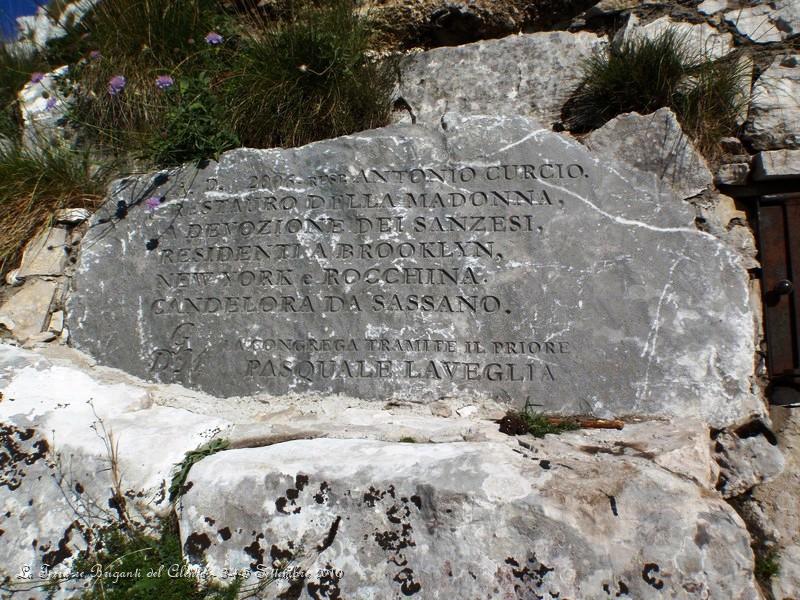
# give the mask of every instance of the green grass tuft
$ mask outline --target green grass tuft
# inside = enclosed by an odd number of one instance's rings
[[[352,0],[333,0],[322,7],[306,7],[287,22],[251,27],[239,50],[227,83],[230,115],[234,127],[244,145],[257,147],[294,146],[383,125],[387,122],[390,108],[389,100],[393,79],[390,63],[373,62],[368,56],[371,32],[367,23],[354,14]]]
[[[49,146],[33,153],[15,144],[4,145],[0,145],[0,258],[0,275],[15,266],[25,242],[34,236],[37,230],[48,223],[57,209],[79,207],[93,209],[100,205],[110,171],[93,165],[88,154],[76,152],[63,147]]]
[[[652,39],[638,36],[617,45],[612,45],[594,54],[584,62],[582,83],[566,105],[562,117],[566,125],[572,132],[585,132],[599,127],[619,114],[630,112],[649,113],[663,107],[671,107],[688,134],[694,138],[703,153],[715,155],[720,138],[736,133],[738,119],[747,103],[748,63],[735,54],[715,60],[692,50],[686,36],[673,29],[667,29]]]
[[[214,439],[192,451],[186,453],[183,461],[176,465],[176,471],[171,481],[169,489],[169,499],[172,504],[185,492],[185,484],[192,466],[204,458],[229,448],[229,441],[222,439]]]
[[[94,546],[99,551],[84,551],[76,559],[72,567],[73,578],[83,573],[88,586],[79,598],[85,600],[237,600],[242,582],[237,581],[227,586],[206,582],[194,577],[169,576],[171,566],[174,572],[185,564],[183,560],[177,520],[173,514],[162,521],[159,536],[154,536],[144,532],[127,530],[116,524],[101,532]],[[114,578],[113,573],[134,575]],[[109,573],[110,577],[99,577],[99,572]]]
[[[529,412],[525,412],[519,413],[527,429],[527,432],[537,438],[541,438],[548,434],[559,434],[567,431],[571,431],[579,429],[579,424],[572,422],[567,422],[555,424],[549,422],[546,416],[540,413]]]

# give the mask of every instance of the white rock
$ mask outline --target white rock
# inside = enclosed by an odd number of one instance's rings
[[[761,74],[754,87],[749,117],[745,132],[746,137],[756,150],[768,150],[788,148],[800,148],[800,54],[776,57],[768,69]]]
[[[44,329],[48,319],[50,306],[57,287],[55,282],[43,280],[34,280],[27,283],[0,307],[0,317],[4,317],[14,323],[13,335],[19,340],[23,341],[40,332]]]
[[[76,351],[50,345],[35,353],[0,344],[0,422],[11,457],[4,465],[10,485],[0,486],[0,504],[4,512],[0,565],[29,564],[36,572],[45,560],[63,573],[91,530],[119,518],[113,510],[109,442],[117,447],[116,460],[129,517],[139,521],[169,511],[166,493],[175,465],[186,453],[216,436],[231,439],[235,448],[201,460],[189,472],[189,489],[179,503],[183,548],[193,561],[206,560],[214,573],[222,566],[246,568],[286,555],[292,568],[340,568],[344,576],[329,581],[328,598],[339,588],[343,597],[383,599],[418,590],[417,597],[480,598],[490,589],[494,597],[526,598],[553,592],[561,597],[600,598],[628,590],[630,597],[649,598],[657,587],[663,597],[692,598],[685,590],[703,590],[710,598],[756,599],[752,553],[744,523],[714,489],[719,471],[711,456],[708,427],[688,418],[627,425],[623,431],[578,431],[542,439],[501,436],[495,423],[472,419],[469,429],[488,432],[482,441],[403,444],[366,439],[291,439],[296,435],[387,436],[408,428],[419,440],[437,429],[462,430],[464,420],[432,418],[425,405],[398,408],[398,412],[344,398],[218,399],[175,386],[151,385],[112,369],[95,367]],[[318,578],[311,576],[302,591],[312,597]],[[73,598],[79,594],[67,586],[56,598]],[[268,589],[280,593],[286,582]]]
[[[24,284],[24,278],[19,276],[19,269],[13,269],[6,274],[5,280],[8,285],[13,286],[18,286]]]
[[[18,95],[18,100],[23,120],[23,132],[22,137],[23,143],[29,150],[34,150],[54,144],[63,144],[65,139],[62,124],[68,110],[69,99],[64,97],[59,87],[61,81],[68,75],[69,66],[63,66],[45,75],[40,82],[27,82]]]
[[[724,496],[729,498],[743,494],[762,482],[769,481],[780,475],[784,467],[784,459],[779,449],[768,441],[764,435],[755,435],[747,437],[739,437],[736,433],[723,432],[715,438],[716,459],[721,468],[722,483],[720,490]]]
[[[26,278],[36,275],[50,275],[57,276],[63,273],[66,260],[66,254],[65,250],[67,238],[67,233],[65,229],[52,227],[47,227],[41,231],[26,245],[17,277]]]
[[[625,592],[636,599],[654,597],[689,598],[685,590],[702,590],[711,598],[756,598],[748,536],[737,514],[712,491],[653,462],[653,454],[679,452],[682,444],[697,445],[682,435],[660,448],[661,435],[648,427],[631,426],[634,442],[624,433],[580,432],[528,443],[529,451],[499,443],[401,444],[354,440],[298,440],[263,448],[234,450],[213,455],[194,466],[189,476],[192,485],[180,504],[181,536],[190,559],[218,574],[225,567],[253,570],[260,564],[270,568],[277,557],[286,560],[286,567],[312,572],[303,589],[312,590],[321,585],[331,595],[358,598],[420,597],[475,598],[532,598],[541,597],[600,598]],[[340,570],[342,574],[322,583],[316,573],[321,568]],[[289,587],[285,580],[269,591],[276,596]]]
[[[759,180],[769,180],[787,178],[791,178],[800,176],[800,149],[794,150],[784,150],[764,151],[757,154],[754,160],[754,179]]]
[[[726,12],[724,16],[725,20],[730,23],[741,33],[757,43],[779,42],[800,32],[800,4],[795,0],[775,0],[777,1],[738,8]]]
[[[49,324],[48,331],[52,332],[56,334],[60,334],[63,330],[64,326],[64,312],[61,310],[52,313]]]
[[[89,210],[82,208],[65,208],[57,211],[55,215],[56,222],[64,224],[75,225],[79,224],[87,220],[91,216],[91,212]]]
[[[677,195],[683,198],[694,196],[702,192],[712,184],[713,178],[705,160],[694,147],[691,141],[683,132],[673,112],[667,108],[662,108],[651,114],[626,113],[613,119],[600,128],[592,132],[583,141],[592,151],[612,155],[640,170],[652,174],[664,188],[674,189]],[[648,152],[642,152],[642,148],[647,148]]]
[[[546,125],[559,121],[562,106],[577,87],[581,77],[578,65],[606,43],[606,39],[590,33],[542,32],[531,34],[514,35],[496,40],[488,40],[460,46],[438,48],[406,57],[401,64],[401,77],[396,95],[407,103],[416,122],[437,123],[446,112],[458,112],[462,114],[519,114],[532,117]]]
[[[744,185],[747,181],[750,170],[750,165],[745,162],[738,162],[734,163],[727,163],[720,166],[715,175],[714,180],[716,184],[733,185]]]
[[[733,50],[733,36],[729,33],[723,33],[706,23],[698,24],[692,24],[673,20],[666,15],[642,26],[637,16],[631,15],[620,37],[615,37],[615,43],[630,41],[637,36],[654,39],[661,35],[667,30],[675,31],[679,39],[684,40],[688,48],[698,57],[704,57],[714,59],[727,55]]]
[[[704,14],[709,15],[719,12],[727,8],[728,6],[727,0],[706,0],[699,5],[698,5],[697,9],[700,13]]]

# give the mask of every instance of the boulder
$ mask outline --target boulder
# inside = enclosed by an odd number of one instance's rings
[[[63,66],[44,75],[41,81],[26,83],[18,95],[18,101],[23,121],[23,130],[22,137],[23,145],[28,149],[34,151],[65,143],[68,136],[68,128],[64,127],[64,122],[69,106],[69,100],[65,95],[61,87],[69,71],[69,66]]]
[[[734,27],[740,33],[756,43],[763,44],[774,42],[780,42],[790,37],[800,33],[800,5],[794,0],[776,0],[772,2],[757,2],[750,6],[737,7],[724,13],[724,19]]]
[[[674,113],[668,108],[662,108],[651,114],[627,113],[616,117],[588,135],[583,142],[597,155],[613,156],[639,170],[655,175],[661,187],[672,190],[682,199],[700,194],[712,185],[713,177],[704,158],[695,148],[690,138],[684,134]],[[648,148],[648,152],[642,152],[642,148]]]
[[[171,510],[166,491],[184,454],[215,438],[229,439],[231,448],[200,460],[191,470],[177,507],[185,558],[220,580],[241,568],[247,583],[276,568],[281,579],[268,588],[266,598],[285,593],[295,598],[340,597],[533,597],[544,595],[591,599],[611,596],[692,598],[701,593],[713,597],[756,599],[752,554],[745,524],[714,489],[719,470],[711,455],[707,426],[689,418],[628,423],[622,431],[582,430],[541,439],[500,435],[497,424],[485,419],[490,406],[476,402],[469,418],[435,418],[424,405],[382,406],[335,397],[289,397],[267,403],[261,397],[221,400],[174,385],[152,385],[115,370],[95,366],[82,354],[56,345],[32,352],[0,344],[0,436],[0,503],[4,508],[0,557],[3,574],[37,573],[47,564],[53,577],[68,573],[72,561],[98,528],[126,519],[150,525]],[[88,581],[78,580],[63,584],[53,597],[40,588],[25,598],[74,598]]]
[[[562,107],[580,83],[580,63],[603,46],[606,38],[590,33],[542,32],[531,34],[515,35],[496,40],[484,41],[451,48],[440,48],[407,56],[401,63],[397,102],[408,109],[408,114],[400,112],[397,117],[416,122],[437,124],[446,112],[469,114],[518,114],[530,117],[548,127],[559,120]]]
[[[756,82],[753,91],[749,117],[745,131],[745,139],[749,141],[755,150],[769,150],[789,148],[800,148],[800,55],[777,56],[767,70],[763,72]]]
[[[253,581],[257,572],[278,577],[268,590],[270,597],[317,598],[323,589],[328,597],[381,598],[399,597],[520,598],[554,597],[596,599],[612,596],[690,598],[698,596],[758,599],[752,576],[750,541],[737,514],[702,483],[687,477],[680,464],[697,445],[684,431],[665,444],[660,432],[632,426],[630,433],[573,433],[538,441],[529,439],[516,448],[500,443],[400,444],[358,440],[297,440],[264,448],[242,449],[217,454],[194,466],[188,479],[192,484],[179,506],[183,550],[195,566],[205,565],[211,573],[242,571]],[[653,462],[666,453],[674,455],[667,469]]]
[[[645,24],[641,23],[639,19],[635,14],[631,14],[625,26],[615,37],[614,42],[619,43],[629,42],[639,36],[653,40],[668,30],[674,31],[680,40],[685,43],[687,50],[697,59],[704,58],[717,59],[727,55],[734,49],[733,37],[730,33],[722,32],[706,23],[695,24],[674,20],[668,16],[664,16]]]
[[[89,223],[67,305],[67,324],[73,344],[106,364],[158,382],[182,384],[221,397],[257,394],[340,394],[365,400],[428,403],[447,397],[471,404],[479,397],[564,414],[695,417],[720,427],[763,413],[763,405],[751,386],[755,344],[747,274],[740,257],[717,238],[695,228],[695,210],[660,179],[665,174],[631,167],[606,150],[594,154],[572,139],[540,128],[526,117],[446,116],[440,127],[394,126],[287,150],[234,150],[199,171],[189,168],[128,179],[115,183],[111,197]],[[274,197],[268,178],[292,176],[291,196]],[[479,231],[460,231],[459,215],[468,216]],[[711,178],[701,162],[687,172]],[[428,273],[457,279],[419,280]],[[663,136],[647,145],[662,148]]]
[[[38,279],[26,283],[0,307],[0,318],[17,340],[24,341],[42,331],[48,323],[51,305],[58,286],[57,282]]]
[[[53,227],[46,227],[35,236],[25,247],[17,276],[23,278],[40,275],[49,276],[57,276],[63,274],[66,261],[66,253],[67,233],[65,229]]]

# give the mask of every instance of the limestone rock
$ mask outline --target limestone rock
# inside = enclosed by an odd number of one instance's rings
[[[406,103],[415,122],[437,124],[446,112],[469,114],[518,114],[531,117],[548,127],[559,120],[562,106],[578,86],[580,79],[579,63],[605,44],[605,39],[591,33],[543,32],[509,36],[503,39],[479,42],[451,48],[439,48],[406,57],[400,65],[400,79],[397,97]]]
[[[0,316],[12,322],[14,326],[12,332],[18,340],[23,341],[42,331],[47,323],[49,316],[49,311],[53,298],[58,286],[56,282],[43,280],[36,280],[28,282],[0,307]]]
[[[214,455],[194,466],[189,476],[192,486],[180,503],[181,534],[185,550],[195,564],[206,564],[213,574],[224,569],[298,571],[309,574],[299,585],[280,579],[269,592],[277,596],[290,588],[294,598],[315,597],[315,590],[324,589],[332,596],[361,598],[420,597],[561,597],[595,599],[617,594],[646,598],[658,591],[666,597],[689,598],[701,589],[711,597],[758,598],[752,579],[750,542],[737,515],[726,504],[691,481],[649,461],[651,446],[627,441],[626,435],[582,432],[527,443],[528,449],[518,452],[504,444],[397,444],[350,440],[297,440],[265,448],[235,450]]]
[[[724,14],[725,20],[734,26],[741,34],[746,36],[754,42],[759,43],[779,42],[800,32],[800,5],[794,0],[776,0],[772,2],[758,3],[754,6],[747,6],[733,9]]]
[[[39,6],[34,14],[16,17],[18,38],[13,44],[14,49],[28,53],[42,50],[52,40],[64,37],[68,32],[70,27],[80,21],[99,0],[77,0],[70,3],[66,3],[60,11],[58,5],[48,6]]]
[[[712,183],[712,176],[705,160],[695,148],[692,142],[683,132],[673,112],[666,107],[648,115],[629,113],[617,116],[602,127],[590,133],[584,140],[587,146],[597,154],[611,155],[642,171],[656,175],[661,186],[673,190],[682,198],[694,196],[707,189]],[[642,152],[642,148],[647,148],[648,152]]]
[[[47,227],[40,232],[26,245],[19,270],[16,276],[24,278],[37,275],[48,275],[57,276],[63,273],[66,260],[66,254],[65,250],[67,239],[67,233],[65,229],[51,227]]]
[[[594,155],[571,138],[541,129],[527,118],[447,115],[440,130],[411,125],[390,127],[288,150],[235,150],[200,171],[185,169],[117,182],[110,199],[90,222],[66,311],[72,343],[103,363],[161,383],[178,383],[224,397],[255,394],[340,394],[365,400],[425,403],[445,397],[472,405],[480,397],[522,406],[527,398],[550,411],[585,414],[695,417],[721,427],[764,411],[750,384],[754,366],[753,316],[749,302],[748,277],[739,257],[716,238],[695,228],[695,211],[653,172],[632,168],[605,151]],[[407,228],[451,215],[450,198],[460,214],[497,216],[535,214],[533,231],[520,236],[511,231],[477,232],[475,239],[494,243],[493,257],[464,257],[482,278],[459,294],[490,293],[503,306],[499,314],[481,314],[413,310],[404,295],[431,295],[412,278],[403,284],[330,280],[317,292],[326,270],[353,266],[336,260],[336,244],[378,242],[414,248],[421,238]],[[282,232],[281,243],[294,241],[300,255],[278,259],[308,291],[274,280],[259,291],[248,289],[251,273],[228,287],[224,273],[266,269],[274,263],[253,261],[254,223],[217,239],[222,215],[193,212],[213,199],[248,197],[259,203],[270,188],[248,190],[254,173],[271,177],[275,172],[296,174],[292,188],[297,205],[280,213],[283,220],[313,214],[337,220],[335,237],[322,231]],[[355,240],[353,230],[364,225],[362,209],[342,206],[346,195],[385,199],[380,214],[399,219],[400,227]],[[537,205],[499,203],[488,213],[483,199],[488,191],[513,189],[546,191]],[[535,354],[540,345],[527,345],[525,359],[506,356],[507,342],[545,340],[547,370]],[[276,312],[276,296],[305,295],[314,312],[292,310],[287,299]],[[403,263],[371,261],[370,265],[430,268],[443,264],[408,255]],[[433,330],[440,346],[421,356],[402,340],[429,339]],[[185,273],[184,259],[218,257],[193,266],[210,274],[207,283]],[[443,206],[412,206],[409,199],[436,192]],[[500,362],[539,374],[522,380],[519,369],[497,380]],[[697,163],[682,176],[693,183],[711,175]],[[327,304],[322,295],[357,299],[347,310]],[[379,182],[382,173],[412,173],[416,181]],[[469,182],[422,181],[448,172],[462,173]],[[482,340],[481,358],[469,356],[468,340]],[[462,241],[443,230],[425,240]],[[339,343],[347,358],[308,367],[307,361],[340,358]],[[500,165],[529,165],[527,172],[544,176],[524,179],[525,168],[500,169]],[[664,126],[670,144],[681,148],[676,131]],[[155,209],[144,202],[154,194],[165,196]],[[195,199],[188,203],[180,191],[182,182]],[[399,310],[381,310],[381,302],[398,303]],[[647,146],[659,148],[665,143],[663,134]],[[306,212],[304,201],[318,207]]]
[[[68,131],[63,125],[69,106],[69,99],[64,96],[60,87],[69,70],[69,66],[63,66],[44,75],[42,81],[26,83],[18,95],[18,100],[23,122],[22,140],[26,148],[33,151],[55,144],[61,144],[65,143]]]
[[[753,435],[741,436],[733,432],[724,432],[715,437],[715,447],[716,459],[721,468],[721,484],[719,488],[722,494],[728,498],[740,495],[746,492],[762,482],[771,480],[780,475],[784,467],[784,459],[779,449],[763,435]]]
[[[756,150],[768,150],[788,148],[800,148],[800,55],[776,57],[771,65],[759,78],[754,86],[749,117],[745,132],[746,139],[750,141]]]
[[[759,180],[769,180],[798,177],[800,174],[800,149],[793,150],[782,150],[764,151],[757,154],[754,160],[754,179]]]
[[[188,491],[179,502],[183,548],[191,561],[207,560],[213,575],[221,577],[221,567],[245,568],[284,559],[289,569],[333,568],[343,575],[328,579],[329,590],[340,589],[343,597],[393,597],[394,593],[415,592],[417,596],[470,597],[493,590],[561,593],[561,597],[603,598],[607,589],[647,598],[652,587],[671,597],[689,597],[680,590],[706,590],[710,597],[755,599],[752,553],[744,524],[713,489],[718,473],[710,451],[707,426],[690,419],[629,424],[621,431],[578,431],[542,439],[500,435],[494,422],[481,421],[482,408],[468,421],[432,417],[424,405],[390,410],[333,397],[318,401],[306,396],[267,403],[258,398],[221,400],[175,386],[151,385],[114,370],[91,366],[78,352],[50,346],[35,353],[0,344],[0,422],[6,452],[0,498],[4,511],[0,565],[52,566],[52,573],[64,573],[92,530],[120,517],[104,509],[114,497],[107,441],[118,444],[116,458],[129,517],[144,522],[169,510],[166,492],[174,467],[186,453],[216,436],[231,439],[233,448],[200,461],[190,470]],[[484,438],[455,438],[439,443],[397,443],[378,441],[404,430],[404,436],[425,439],[430,431],[447,429],[488,433]],[[294,597],[311,599],[320,580],[311,575]],[[60,600],[78,595],[67,585],[56,598]],[[341,437],[291,441],[293,435]]]
[[[729,33],[721,32],[707,23],[695,24],[672,20],[668,15],[642,25],[637,17],[631,14],[627,23],[620,36],[615,37],[615,43],[627,42],[638,36],[654,39],[661,35],[667,30],[675,31],[679,38],[685,41],[687,48],[698,57],[705,57],[713,59],[720,58],[730,53],[733,49],[733,36]]]
[[[723,163],[717,171],[714,177],[714,182],[719,185],[742,185],[746,184],[750,171],[750,165],[746,162]]]
[[[59,223],[71,225],[77,225],[89,219],[92,213],[89,210],[82,208],[64,208],[57,211],[55,215],[55,219]]]

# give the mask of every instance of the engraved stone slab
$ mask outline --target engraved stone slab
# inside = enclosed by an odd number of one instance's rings
[[[693,227],[693,211],[657,182],[657,177],[593,155],[577,142],[539,127],[526,117],[445,116],[440,128],[398,125],[288,150],[233,150],[201,169],[187,168],[118,182],[85,236],[68,306],[68,323],[74,345],[105,363],[155,381],[179,383],[223,397],[254,394],[339,393],[360,398],[429,401],[442,397],[488,396],[563,413],[695,415],[720,426],[761,410],[750,390],[754,348],[746,275],[737,257],[716,238]]]

